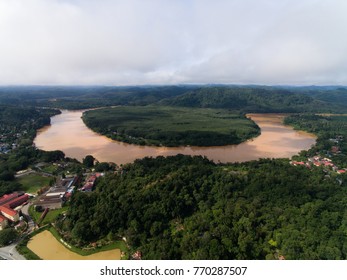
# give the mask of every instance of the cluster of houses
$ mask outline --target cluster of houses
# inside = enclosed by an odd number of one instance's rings
[[[305,166],[309,168],[310,168],[313,166],[319,167],[321,166],[327,169],[330,169],[340,174],[346,173],[347,169],[346,168],[342,169],[341,169],[334,164],[331,159],[327,158],[323,158],[319,156],[313,156],[315,157],[308,158],[308,159],[306,162],[302,161],[290,161],[290,164],[296,166]]]
[[[1,230],[8,226],[9,222],[18,222],[20,218],[19,213],[16,209],[19,205],[20,206],[28,201],[29,197],[29,195],[25,194],[22,192],[13,192],[15,193],[7,194],[3,195],[0,199],[0,230]]]
[[[332,155],[336,155],[341,154],[340,145],[340,143],[344,140],[344,136],[339,135],[334,138],[330,138],[329,141],[333,143],[330,150],[326,152],[326,157],[322,157],[318,155],[307,159],[307,161],[290,161],[290,164],[294,166],[307,166],[305,167],[310,168],[313,166],[319,167],[323,167],[325,171],[329,171],[327,170],[333,171],[339,174],[343,174],[347,172],[347,168],[340,168],[334,164],[332,160],[329,157]]]

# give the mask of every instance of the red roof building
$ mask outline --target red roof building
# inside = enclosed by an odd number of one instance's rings
[[[87,192],[91,192],[92,191],[95,184],[96,179],[101,176],[101,173],[97,173],[97,174],[89,176],[86,180],[85,183],[82,188],[78,189],[81,191]]]
[[[1,197],[0,200],[0,206],[5,204],[14,199],[20,196],[20,194],[16,192],[15,192],[11,194],[6,194]]]
[[[85,184],[81,189],[81,191],[92,191],[92,189],[94,185],[93,183],[89,182]]]
[[[0,212],[3,216],[12,221],[15,222],[19,220],[19,216],[18,212],[10,208],[4,206],[0,206]]]
[[[25,195],[20,196],[10,201],[7,205],[11,208],[13,209],[20,205],[21,205],[29,199],[29,195],[25,194]]]
[[[97,176],[93,175],[89,177],[87,181],[87,182],[92,183],[94,183],[96,179],[96,177]]]
[[[29,196],[25,194],[23,196],[23,193],[13,192],[15,193],[5,195],[0,198],[0,216],[14,222],[16,222],[19,220],[19,216],[18,212],[14,210],[14,208],[22,204],[28,200]],[[3,228],[1,225],[1,229]]]

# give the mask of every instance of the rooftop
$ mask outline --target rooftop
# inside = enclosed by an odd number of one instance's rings
[[[7,194],[3,195],[0,199],[0,206],[5,204],[12,200],[13,199],[17,198],[20,194],[16,192],[13,193],[9,194]]]
[[[6,220],[6,218],[1,215],[0,216],[0,223]]]
[[[7,214],[8,215],[13,217],[13,216],[17,215],[17,211],[14,210],[8,207],[2,206],[0,206],[0,212],[3,213]]]

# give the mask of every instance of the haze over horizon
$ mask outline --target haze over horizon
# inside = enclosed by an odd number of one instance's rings
[[[222,84],[303,85],[347,85],[347,16],[347,2],[342,0],[325,1],[321,0],[220,0],[216,1],[200,0],[144,0],[98,0],[0,0],[0,85],[101,85]]]

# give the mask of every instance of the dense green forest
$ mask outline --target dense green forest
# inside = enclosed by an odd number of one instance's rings
[[[174,157],[145,158],[125,166],[122,174],[110,175],[99,182],[96,192],[90,193],[75,193],[66,218],[56,223],[58,227],[69,241],[79,245],[85,244],[101,238],[118,239],[125,237],[131,249],[142,251],[144,259],[274,259],[281,255],[288,259],[345,259],[347,255],[346,233],[347,228],[346,195],[346,180],[341,186],[332,178],[327,178],[321,169],[312,169],[290,166],[287,160],[263,160],[240,164],[224,165],[217,165],[204,158],[179,155]]]
[[[183,146],[181,145],[209,146],[237,144],[256,136],[260,133],[260,129],[254,122],[243,115],[225,110],[201,109],[155,106],[127,106],[123,107],[107,108],[87,111],[83,115],[83,119],[86,125],[95,131],[113,139],[129,143],[144,145]]]

